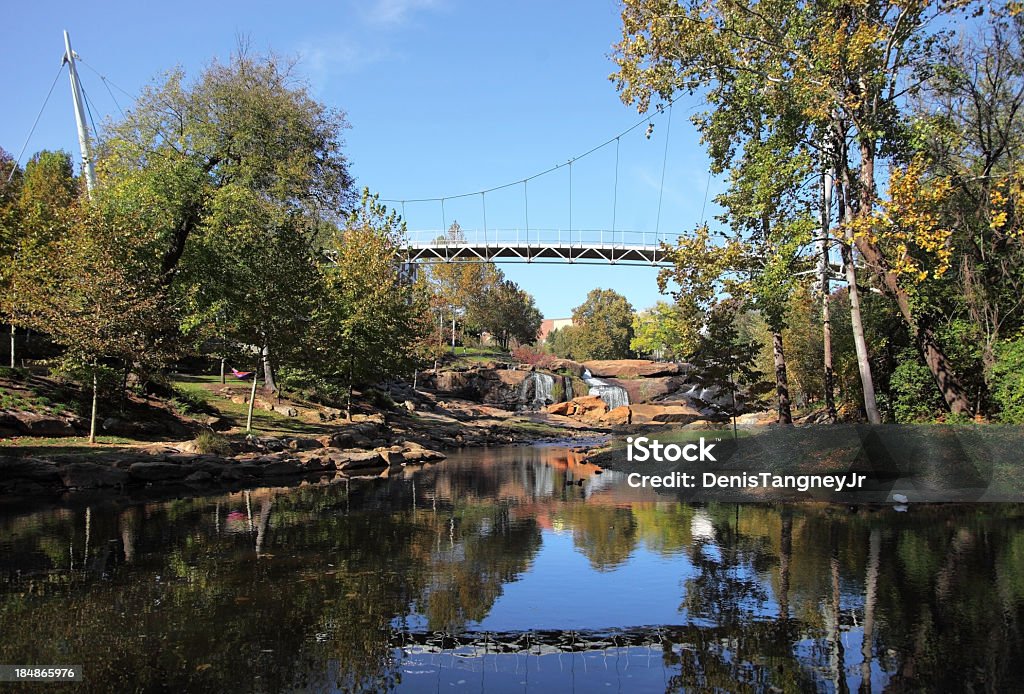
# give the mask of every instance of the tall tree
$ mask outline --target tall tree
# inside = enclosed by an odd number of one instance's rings
[[[273,258],[279,258],[283,231],[329,228],[312,220],[338,221],[352,203],[352,179],[343,149],[342,131],[348,126],[343,113],[320,104],[293,72],[292,65],[275,58],[252,55],[241,45],[227,64],[212,63],[191,83],[180,69],[172,72],[161,82],[145,90],[123,121],[111,127],[100,148],[99,179],[122,206],[133,206],[144,215],[144,225],[153,243],[151,256],[154,269],[182,303],[198,312],[183,317],[183,326],[192,330],[218,313],[210,309],[217,301],[205,296],[207,283],[225,285],[219,278],[197,272],[201,267],[216,273],[226,265],[249,277],[235,291],[222,293],[219,299],[238,299],[224,304],[221,316],[235,315],[253,307],[259,283],[280,281],[281,275]],[[267,323],[293,321],[296,313],[285,292],[270,292],[269,302],[261,306]],[[269,366],[269,352],[282,346],[273,343],[287,332],[267,330],[254,344],[264,349],[264,367]],[[252,225],[257,209],[267,225],[258,232]],[[224,255],[224,263],[207,263],[212,249]],[[240,226],[228,220],[245,218],[250,232],[239,235]],[[307,237],[308,249],[297,252],[307,256],[318,241]],[[262,281],[255,276],[267,271]]]
[[[623,39],[617,46],[618,72],[613,76],[626,102],[636,102],[646,111],[654,94],[668,100],[676,91],[704,89],[717,110],[742,114],[756,94],[754,109],[799,114],[808,139],[832,140],[831,154],[838,176],[839,200],[849,243],[854,244],[881,285],[896,302],[951,410],[966,413],[970,406],[949,361],[936,340],[929,316],[914,308],[907,288],[893,269],[898,265],[884,242],[864,232],[877,206],[876,173],[880,152],[897,152],[905,143],[904,121],[899,110],[907,89],[931,63],[943,35],[932,27],[941,25],[943,17],[968,3],[901,2],[855,3],[843,2],[807,3],[796,0],[764,0],[753,5],[722,0],[627,0],[623,12]]]
[[[480,298],[474,302],[472,316],[477,324],[496,338],[501,349],[508,351],[512,339],[522,345],[536,341],[543,317],[535,306],[533,297],[511,280],[502,279],[484,291]]]
[[[321,267],[320,288],[316,293],[316,304],[311,317],[308,344],[321,378],[328,382],[342,386],[347,393],[347,412],[351,416],[353,390],[356,385],[372,383],[412,370],[420,343],[424,338],[422,331],[430,327],[419,319],[426,313],[427,299],[420,284],[414,283],[402,271],[401,254],[404,223],[393,211],[389,211],[368,191],[364,191],[361,205],[352,212],[345,227],[327,239],[326,251],[332,262]]]
[[[630,356],[630,344],[633,337],[633,308],[625,297],[610,289],[594,289],[589,292],[584,303],[573,309],[574,337],[574,356],[580,360],[603,359],[620,359]]]

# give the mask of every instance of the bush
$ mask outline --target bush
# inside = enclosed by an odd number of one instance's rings
[[[195,438],[195,446],[198,453],[224,456],[231,455],[233,451],[229,440],[221,435],[211,431],[203,431]]]
[[[900,355],[897,365],[890,378],[890,386],[893,397],[893,412],[897,422],[902,423],[924,422],[934,420],[945,408],[934,379],[928,367],[922,363],[916,351],[904,350]]]
[[[1000,411],[997,418],[1004,423],[1018,424],[1024,423],[1024,335],[1012,340],[1001,342],[996,348],[996,361],[991,372],[990,392]]]
[[[558,359],[555,355],[540,350],[530,345],[521,345],[512,350],[511,355],[514,359],[520,363],[533,365],[539,368],[550,370]]]
[[[204,399],[197,394],[187,391],[175,389],[173,396],[170,401],[171,405],[182,415],[187,415],[210,414],[210,409]]]

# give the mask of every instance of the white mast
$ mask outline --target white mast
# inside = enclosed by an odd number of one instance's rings
[[[66,49],[62,62],[66,62],[69,66],[70,81],[82,159],[82,168],[86,179],[87,191],[91,194],[95,186],[95,173],[88,129],[85,113],[84,101],[81,91],[80,83],[75,63],[76,54],[72,50],[68,32],[64,30],[64,37]]]

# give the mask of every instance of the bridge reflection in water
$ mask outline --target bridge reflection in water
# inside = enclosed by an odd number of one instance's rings
[[[1024,691],[1019,655],[1024,645],[1024,507],[1011,504],[914,505],[908,512],[814,504],[688,504],[649,489],[632,489],[618,473],[600,473],[570,450],[553,447],[519,447],[459,452],[440,465],[399,471],[388,478],[260,490],[169,501],[68,501],[60,507],[26,513],[0,511],[0,662],[86,662],[85,691],[685,691]]]

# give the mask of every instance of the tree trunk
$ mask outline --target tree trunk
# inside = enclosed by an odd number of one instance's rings
[[[865,412],[868,422],[872,424],[880,424],[881,420],[876,401],[862,318],[851,245],[852,241],[852,230],[847,229],[847,242],[843,247],[843,261],[848,287],[850,301],[851,321],[853,332],[859,372],[863,391]]]
[[[352,405],[354,382],[354,367],[355,355],[353,351],[350,355],[348,384],[346,408],[346,418],[351,421],[352,417]]]
[[[848,224],[850,211],[847,198],[853,183],[849,179],[849,173],[844,171],[844,184],[840,186],[837,201],[840,224],[845,225],[845,242],[841,244],[842,260],[847,283],[850,301],[851,323],[864,399],[865,413],[870,424],[881,424],[881,419],[877,406],[860,307],[859,292],[856,282],[856,273],[853,261],[853,231]]]
[[[253,379],[250,394],[247,413],[246,430],[247,432],[251,431],[256,390],[259,372],[259,365],[258,363],[252,375]]]
[[[98,391],[98,384],[97,365],[95,361],[93,364],[93,380],[91,412],[90,424],[89,443],[92,444],[97,440],[95,434],[96,430],[97,409]]]
[[[909,294],[901,285],[878,246],[868,238],[862,236],[856,243],[857,247],[868,266],[875,274],[890,297],[896,301],[899,310],[947,405],[953,413],[967,415],[972,413],[970,400],[947,358],[937,342],[932,329],[913,313]],[[873,209],[874,197],[874,170],[875,158],[874,143],[862,139],[860,146],[861,156],[859,175],[861,194],[858,216],[870,215]]]
[[[788,379],[781,331],[773,331],[772,335],[777,395],[778,399],[778,424],[793,424],[788,383]]]
[[[832,349],[830,295],[831,291],[829,252],[832,193],[834,179],[831,170],[823,174],[822,214],[821,235],[819,241],[819,279],[821,295],[821,309],[823,352],[823,383],[826,414],[833,423],[838,419],[834,394],[834,373]]]
[[[271,362],[271,357],[269,345],[265,343],[262,348],[261,353],[261,359],[263,367],[264,379],[264,390],[272,393],[278,391]]]
[[[13,321],[10,326],[10,368],[13,369],[15,368],[15,342],[16,328]]]
[[[120,411],[123,415],[126,409],[128,380],[130,373],[130,362],[126,360],[122,376]]]
[[[222,357],[220,360],[220,379],[222,385],[226,385],[226,375],[225,371],[226,365],[226,358]]]

